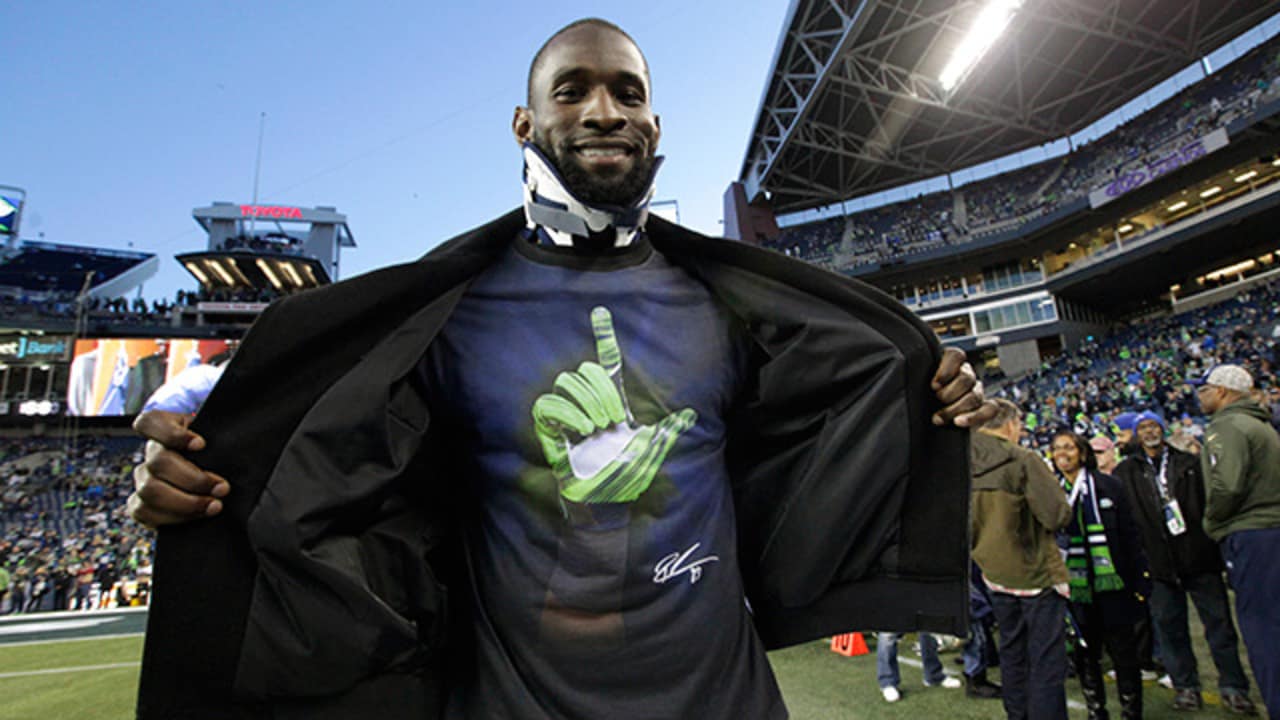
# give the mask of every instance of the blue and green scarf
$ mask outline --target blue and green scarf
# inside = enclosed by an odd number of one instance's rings
[[[1116,571],[1097,499],[1097,493],[1092,473],[1086,470],[1079,477],[1079,487],[1059,471],[1060,482],[1073,502],[1075,519],[1070,528],[1066,565],[1069,576],[1070,600],[1077,603],[1092,603],[1094,592],[1106,592],[1120,590],[1125,587],[1123,580]]]

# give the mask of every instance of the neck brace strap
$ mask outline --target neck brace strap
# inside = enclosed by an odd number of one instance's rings
[[[655,192],[655,178],[663,158],[656,158],[650,174],[648,189],[639,196],[634,204],[628,207],[610,206],[590,206],[580,200],[568,189],[550,161],[532,144],[526,142],[523,147],[524,165],[524,205],[527,227],[534,231],[539,230],[557,246],[574,246],[576,237],[578,243],[602,244],[607,247],[624,247],[629,245],[643,232],[648,216],[649,203]]]

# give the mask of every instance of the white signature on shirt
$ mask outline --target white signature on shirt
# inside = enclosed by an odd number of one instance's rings
[[[703,572],[701,566],[708,563],[718,562],[719,558],[716,554],[704,557],[687,565],[683,565],[687,558],[700,547],[700,543],[696,543],[682,553],[674,552],[664,557],[655,565],[653,583],[662,584],[686,572],[689,574],[690,584],[697,583]]]

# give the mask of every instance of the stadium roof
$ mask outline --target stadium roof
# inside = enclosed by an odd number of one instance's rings
[[[1068,136],[1077,132],[1275,13],[1275,4],[1253,0],[1025,0],[1006,30],[965,79],[949,93],[936,78],[985,3],[974,0],[792,0],[740,174],[750,200],[767,190],[778,213],[809,209],[950,172]]]

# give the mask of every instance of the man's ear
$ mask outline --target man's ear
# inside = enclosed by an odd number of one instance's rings
[[[655,114],[654,118],[655,135],[654,146],[655,153],[661,137],[661,121],[659,115]]]
[[[533,121],[532,112],[529,108],[522,106],[517,106],[515,109],[512,124],[512,131],[516,141],[522,147],[524,143],[532,141],[533,131]]]

